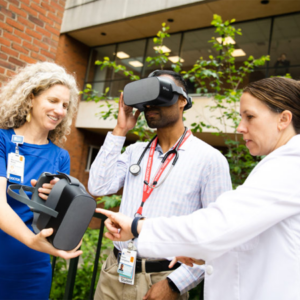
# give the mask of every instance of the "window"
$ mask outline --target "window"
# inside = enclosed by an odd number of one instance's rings
[[[245,79],[242,85],[270,76],[279,75],[285,75],[288,71],[294,79],[300,79],[300,53],[299,49],[300,39],[300,14],[296,13],[288,15],[244,22],[233,24],[237,28],[241,28],[243,35],[237,35],[235,47],[240,53],[236,58],[237,67],[242,64],[251,55],[258,58],[264,55],[270,55],[271,61],[264,66],[258,68]],[[86,83],[91,83],[96,91],[101,95],[108,86],[110,89],[108,96],[118,97],[121,89],[122,91],[125,85],[130,82],[130,79],[121,73],[116,73],[112,70],[105,68],[101,71],[99,67],[94,65],[97,59],[102,60],[106,56],[113,60],[118,64],[124,65],[129,70],[143,78],[148,76],[150,72],[159,68],[160,66],[153,65],[149,67],[147,62],[145,61],[148,56],[156,56],[154,45],[153,38],[150,38],[93,48],[91,52],[89,65],[86,78]],[[180,33],[176,33],[165,39],[165,51],[169,53],[169,58],[164,68],[171,69],[171,65],[181,57],[182,59],[182,69],[187,70],[191,69],[194,63],[201,57],[208,59],[210,55],[217,56],[216,50],[211,47],[211,43],[208,43],[212,36],[216,36],[215,28],[204,28]],[[196,93],[195,83],[188,82],[188,93]]]
[[[89,146],[87,161],[86,167],[86,171],[89,171],[91,166],[97,155],[99,151],[100,147],[98,146]]]
[[[289,72],[293,78],[299,80],[300,78],[300,53],[299,49],[300,41],[300,14],[294,14],[292,15],[284,16],[275,18],[274,22],[270,54],[271,59],[269,65],[270,67],[269,76],[275,75],[284,75]]]

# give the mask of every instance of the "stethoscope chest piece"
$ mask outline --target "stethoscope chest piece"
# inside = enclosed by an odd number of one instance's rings
[[[131,165],[129,170],[132,175],[136,176],[140,173],[141,169],[141,168],[138,164],[134,164],[132,165]]]

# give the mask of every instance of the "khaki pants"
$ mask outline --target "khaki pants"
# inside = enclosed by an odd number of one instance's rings
[[[113,252],[111,252],[107,259],[103,264],[99,280],[94,297],[94,300],[141,300],[153,284],[154,284],[166,278],[172,271],[161,272],[157,273],[145,273],[145,260],[143,260],[142,267],[142,272],[135,275],[135,281],[134,285],[123,284],[119,282],[119,275],[117,272],[117,260],[115,257]],[[180,300],[188,300],[188,292],[183,295],[179,295],[177,299]]]

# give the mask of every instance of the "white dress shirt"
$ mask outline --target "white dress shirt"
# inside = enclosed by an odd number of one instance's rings
[[[210,204],[208,208],[200,210],[188,216],[168,218],[150,219],[145,222],[138,244],[140,255],[157,257],[162,256],[186,256],[206,260],[205,289],[204,294],[206,300],[300,300],[300,134],[292,138],[287,144],[275,150],[261,161],[250,174],[245,183],[234,191],[226,192],[218,198],[216,203]]]
[[[179,151],[179,159],[162,185],[154,190],[143,206],[143,216],[150,218],[162,216],[166,217],[187,215],[215,201],[220,194],[231,189],[231,184],[228,163],[222,154],[217,150],[195,137],[191,135],[181,147]],[[129,172],[129,168],[132,164],[136,164],[148,143],[138,142],[127,147],[124,153],[120,154],[126,137],[115,136],[109,133],[91,168],[88,185],[89,191],[94,195],[105,195],[117,193],[123,186],[123,193],[120,212],[131,217],[136,213],[142,201],[143,185],[149,149],[146,153],[141,163],[141,172],[136,177]],[[198,284],[203,276],[203,271],[199,268],[193,268],[182,266],[171,273],[169,277],[183,293]],[[158,143],[154,154],[151,178],[155,175],[163,156],[162,149]],[[127,246],[127,242],[116,242],[115,246],[120,250]],[[158,183],[164,178],[171,166],[171,162],[162,175]],[[141,256],[138,248],[138,256]],[[162,254],[159,258],[165,258]]]

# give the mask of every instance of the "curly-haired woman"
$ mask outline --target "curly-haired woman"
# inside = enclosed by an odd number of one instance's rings
[[[7,187],[13,180],[9,175],[8,167],[10,158],[16,152],[16,145],[12,141],[12,135],[24,136],[24,143],[19,145],[19,155],[23,157],[25,162],[23,169],[24,177],[23,184],[28,185],[36,183],[30,179],[37,179],[42,172],[48,172],[53,173],[57,171],[69,173],[70,167],[70,159],[67,151],[57,146],[53,142],[61,143],[69,132],[71,123],[77,106],[78,92],[74,77],[70,75],[61,67],[53,63],[44,62],[30,65],[21,70],[18,75],[3,87],[0,96],[0,216],[0,299],[48,299],[51,285],[51,268],[49,254],[62,257],[67,259],[80,255],[81,251],[73,251],[67,252],[55,249],[45,238],[52,234],[52,229],[46,229],[35,235],[32,228],[33,214],[27,206],[13,199],[6,193]],[[50,184],[45,184],[39,189],[40,197],[46,199],[54,183]]]

